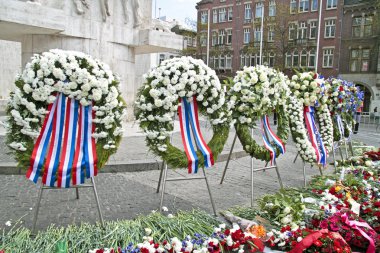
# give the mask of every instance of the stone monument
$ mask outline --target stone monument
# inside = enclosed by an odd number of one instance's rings
[[[141,77],[140,73],[144,73],[151,66],[149,53],[154,53],[178,50],[182,49],[182,37],[168,31],[155,29],[151,17],[152,0],[33,0],[0,0],[0,40],[19,42],[21,46],[19,58],[6,59],[11,63],[19,61],[23,67],[33,54],[43,52],[53,48],[81,51],[108,63],[114,72],[120,75],[122,93],[128,105],[130,115],[132,115],[132,108],[136,92],[141,85]],[[9,77],[0,77],[1,86],[12,85]],[[0,44],[0,49],[7,47]],[[0,68],[7,64],[0,64]]]

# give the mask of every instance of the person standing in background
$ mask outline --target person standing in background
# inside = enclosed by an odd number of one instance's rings
[[[354,132],[352,133],[357,134],[358,132],[359,126],[361,118],[361,116],[363,109],[363,105],[364,105],[362,101],[361,103],[356,112],[355,111],[354,120],[356,121],[354,129]]]

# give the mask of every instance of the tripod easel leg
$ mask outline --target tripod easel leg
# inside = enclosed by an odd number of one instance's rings
[[[160,202],[159,211],[161,212],[162,210],[164,197],[166,184],[167,174],[168,167],[166,163],[163,163],[166,165],[162,167],[164,168],[163,171],[163,177],[161,197]]]
[[[307,184],[306,177],[306,165],[304,161],[303,164],[303,172],[304,182],[304,186],[305,188]]]
[[[204,176],[204,177],[207,187],[209,194],[210,200],[212,205],[213,211],[215,216],[217,216],[216,210],[215,203],[212,196],[211,190],[207,177],[206,172],[204,167],[202,168]]]
[[[351,138],[348,143],[349,144],[349,148],[351,153],[351,156],[354,156],[354,153]]]
[[[297,154],[293,162],[294,163],[295,163],[299,155],[298,151]]]
[[[341,145],[339,142],[339,150],[342,161],[344,161],[345,160],[343,154],[342,150],[341,149]]]
[[[79,189],[77,188],[75,188],[76,192],[76,199],[79,199]]]
[[[37,202],[35,208],[34,216],[33,218],[32,235],[35,235],[36,226],[39,210],[42,197],[43,189],[43,185],[41,181],[40,189],[39,190]]]
[[[251,158],[251,207],[253,207],[254,201],[254,160],[252,156]]]
[[[232,145],[230,149],[230,150],[227,161],[226,162],[226,163],[222,176],[220,183],[221,184],[223,183],[226,173],[226,172],[228,168],[229,162],[231,158],[232,153],[234,148],[237,137],[237,136],[236,132],[235,134]]]
[[[102,228],[104,229],[105,225],[104,227],[104,222],[101,210],[100,205],[99,199],[97,191],[94,177],[92,177],[91,180],[93,187],[94,194],[98,210],[100,220]]]
[[[165,163],[166,162],[162,162],[162,166],[161,166],[159,179],[156,193],[159,193],[159,191],[161,184],[163,174]]]
[[[276,168],[275,166],[275,168],[279,182],[281,190],[282,188],[283,190],[283,185],[282,180],[280,175],[278,166],[276,162],[275,163]]]

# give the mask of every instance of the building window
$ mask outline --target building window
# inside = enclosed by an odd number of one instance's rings
[[[367,36],[371,36],[372,34],[373,17],[371,16],[365,16],[364,19],[364,34],[365,38]]]
[[[326,0],[327,2],[326,10],[327,9],[333,9],[337,8],[337,0]]]
[[[269,16],[276,16],[276,4],[274,0],[271,0],[269,3]]]
[[[256,58],[258,57],[257,54],[252,55],[254,54],[252,54],[250,57],[250,66],[255,66],[256,64]]]
[[[219,38],[218,43],[219,45],[223,45],[225,41],[225,32],[224,30],[220,30],[219,33]]]
[[[299,67],[299,56],[298,51],[295,50],[293,53],[293,61],[292,63],[293,67]]]
[[[318,0],[311,0],[311,11],[317,11],[318,9]]]
[[[228,21],[232,21],[233,17],[233,7],[229,7],[228,10]]]
[[[292,55],[289,51],[288,53],[287,51],[285,61],[285,65],[287,68],[291,68],[292,64]]]
[[[263,4],[261,3],[256,3],[256,7],[255,18],[261,18],[263,13],[262,14],[263,8]]]
[[[332,68],[333,66],[333,59],[334,49],[330,48],[328,49],[323,49],[323,67],[326,68]]]
[[[206,34],[202,33],[200,36],[200,45],[202,46],[206,46],[207,44],[207,38]]]
[[[226,22],[226,17],[227,19],[226,14],[226,8],[223,8],[219,9],[219,22]]]
[[[254,41],[256,42],[260,42],[261,38],[261,27],[257,27],[259,26],[255,27],[254,36]]]
[[[300,56],[300,66],[302,67],[306,67],[307,65],[307,52],[306,50],[302,50]]]
[[[298,39],[306,39],[307,29],[306,22],[300,22],[300,25],[298,29]]]
[[[316,59],[315,51],[314,49],[309,52],[308,65],[310,68],[314,68],[315,67],[315,63]]]
[[[214,46],[218,44],[218,33],[215,31],[213,31],[212,34],[212,46]]]
[[[335,21],[334,19],[330,19],[330,20],[325,21],[325,38],[334,38],[335,36]]]
[[[219,61],[219,69],[225,69],[225,57],[224,56],[220,56]]]
[[[268,42],[273,42],[274,40],[274,27],[275,26],[271,25],[268,27]]]
[[[293,40],[296,39],[296,24],[292,23],[290,23],[289,26],[289,40]]]
[[[350,71],[353,72],[368,72],[369,70],[369,62],[370,50],[368,49],[352,49],[350,53]]]
[[[272,51],[270,54],[269,52],[269,64],[268,62],[269,67],[274,67],[274,63],[275,55]]]
[[[207,24],[208,22],[208,11],[202,11],[201,14],[201,23],[203,24]]]
[[[308,12],[309,10],[309,0],[300,0],[299,5],[299,12]]]
[[[315,39],[317,35],[317,21],[311,21],[310,24],[310,31],[309,38],[311,39]]]
[[[232,59],[231,55],[227,55],[226,58],[226,69],[232,69]]]
[[[214,9],[213,12],[213,23],[218,23],[218,10]]]
[[[244,43],[247,44],[250,42],[250,29],[248,28],[244,28]]]
[[[214,68],[217,69],[219,68],[219,57],[215,56],[214,59]]]
[[[292,14],[296,13],[297,9],[297,1],[295,0],[290,0],[290,13]]]
[[[231,44],[232,42],[232,29],[228,29],[227,32],[227,37],[226,44]]]
[[[245,20],[251,20],[252,16],[250,15],[252,15],[251,8],[251,4],[245,4]]]

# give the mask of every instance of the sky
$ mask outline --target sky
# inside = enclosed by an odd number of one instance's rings
[[[157,18],[159,14],[159,8],[161,8],[160,12],[161,16],[167,16],[168,19],[174,19],[178,20],[183,21],[188,17],[194,20],[196,20],[197,12],[195,8],[197,2],[201,1],[199,0],[152,0],[153,7],[152,10],[153,14],[152,15],[154,19],[155,15],[155,1],[157,4]]]

